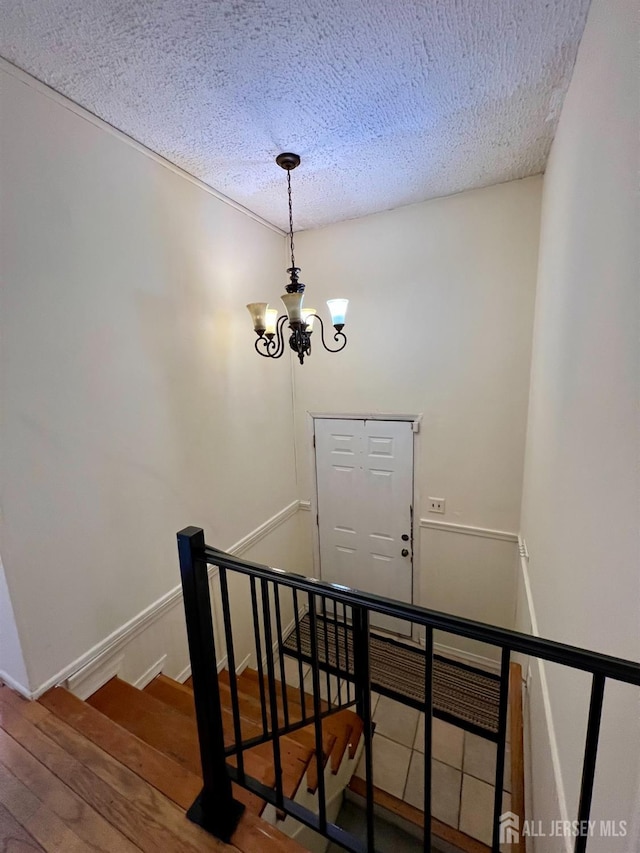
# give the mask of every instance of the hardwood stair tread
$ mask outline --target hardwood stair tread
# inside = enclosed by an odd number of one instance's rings
[[[374,786],[373,791],[375,804],[423,830],[425,824],[423,812],[410,804]],[[465,853],[492,853],[489,847],[456,829],[432,817],[431,824],[431,834],[449,843]],[[366,799],[366,783],[364,779],[354,776],[349,784],[348,789],[358,796]]]
[[[195,716],[184,714],[154,697],[118,679],[114,678],[92,696],[87,702],[151,745],[173,758],[198,775],[200,771],[200,759]],[[285,796],[293,798],[303,778],[311,756],[310,751],[293,740],[281,741],[282,784]],[[265,743],[244,751],[245,772],[269,788],[275,787],[275,771],[271,744]],[[223,715],[226,743],[234,744],[233,723],[231,713],[225,710]],[[250,737],[259,735],[262,731],[252,724],[243,724],[243,735]]]
[[[288,735],[281,739],[281,761],[283,769],[283,787],[285,795],[291,798],[295,795],[314,750],[315,744],[305,733],[296,737]],[[195,707],[192,691],[165,676],[159,676],[144,689],[166,702],[190,718],[195,722]],[[273,766],[272,757],[272,745],[263,744],[244,752],[246,772],[255,777],[249,758],[254,755],[259,756],[270,770]],[[233,717],[230,708],[230,697],[223,689],[222,699],[228,698],[227,707],[223,706],[223,721],[228,742],[234,743]],[[241,720],[242,735],[247,738],[260,736],[263,729],[243,714]],[[275,776],[264,783],[271,787],[275,786]],[[290,745],[284,739],[293,741]],[[241,705],[246,701],[241,697]]]
[[[335,775],[339,769],[347,747],[349,746],[350,759],[354,757],[362,731],[362,721],[352,710],[344,709],[323,719],[323,763],[331,758],[331,770]],[[250,683],[250,689],[259,695],[259,679],[257,671],[247,669],[237,680],[240,713],[243,718],[255,721],[256,725],[262,726],[262,712],[260,699],[246,694],[245,687]],[[196,717],[192,691],[164,676],[160,676],[144,690],[151,690],[156,695],[165,697],[191,716]],[[307,726],[282,736],[296,741],[309,751],[309,762],[307,780],[307,788],[312,793],[316,791],[318,775],[316,762],[312,759],[315,752],[315,730],[312,722]],[[221,700],[226,707],[231,708],[231,689],[229,685],[229,672],[223,669],[219,677]],[[290,722],[294,723],[302,720],[301,714],[291,707]],[[276,681],[278,694],[281,689],[281,681]],[[280,723],[284,725],[283,715],[279,714]]]
[[[234,850],[190,822],[178,807],[149,784],[58,718],[41,704],[24,700],[5,687],[0,687],[0,728],[26,750],[78,797],[111,824],[137,848],[145,853],[155,853],[159,850],[181,853]],[[108,848],[84,845],[87,850]]]
[[[160,790],[172,800],[183,807],[188,807],[199,793],[202,786],[201,778],[147,743],[92,706],[63,688],[58,687],[50,690],[39,699],[39,703],[61,719]]]
[[[252,690],[255,690],[256,695],[249,695],[245,690],[246,682],[238,682],[238,694],[240,701],[240,711],[242,716],[253,721],[258,725],[262,726],[262,714],[258,683],[252,681]],[[315,751],[315,735],[313,725],[313,717],[311,711],[311,697],[308,697],[307,713],[308,725],[285,736],[292,737]],[[296,702],[289,702],[288,709],[289,724],[296,724],[303,721],[301,706]],[[231,708],[231,696],[230,687],[225,680],[226,670],[221,673],[220,686],[222,700],[227,707]],[[332,750],[335,735],[327,732],[323,744],[323,748],[327,757]],[[278,717],[279,725],[284,727],[285,723],[283,707],[280,696],[278,696]],[[323,709],[326,710],[328,706],[324,702]],[[279,686],[275,689],[280,692]]]
[[[238,678],[239,687],[242,691],[250,694],[259,699],[260,697],[260,677],[258,671],[247,667]],[[285,684],[288,703],[301,709],[301,695],[300,688]],[[308,717],[313,715],[313,696],[305,691],[304,692]],[[329,710],[329,704],[326,700],[320,699],[320,708],[322,712]],[[223,670],[220,674],[220,678],[224,680],[228,685],[228,670]],[[268,689],[268,679],[266,675],[263,675],[263,681],[266,692]]]
[[[182,717],[179,713],[152,696],[143,693],[131,685],[114,677],[88,699],[87,703],[147,743],[165,754],[195,774],[200,773],[200,758],[195,723]]]
[[[91,706],[62,688],[54,688],[38,700],[43,705],[159,790],[183,809],[187,810],[200,792],[202,785],[201,777],[192,773],[143,741]],[[233,783],[234,797],[246,806],[246,810],[232,839],[234,846],[243,851],[263,850],[267,853],[298,853],[300,846],[271,825],[257,817],[265,804],[260,798]],[[110,849],[120,849],[111,844]]]
[[[248,718],[252,719],[261,724],[261,701],[259,696],[245,690],[245,683],[239,680],[237,686],[241,707]],[[225,669],[220,675],[219,680],[220,690],[227,706],[231,708],[231,688],[228,682],[228,675]],[[293,723],[302,722],[301,705],[288,702],[287,707],[289,722]],[[279,726],[285,725],[284,709],[278,680],[276,690]],[[267,692],[267,703],[269,701]]]
[[[362,721],[352,709],[343,709],[323,718],[323,748],[330,759],[332,773],[337,773],[348,745],[350,758],[354,759],[362,731]],[[241,698],[241,706],[249,711],[252,706],[259,717],[261,713],[260,694],[260,676],[256,670],[247,667],[237,679],[238,693],[242,697],[251,694],[253,706],[242,703],[247,701]],[[297,709],[297,720],[301,719],[300,691],[296,688],[285,685],[291,713]],[[307,773],[307,788],[310,793],[315,793],[318,780],[317,762],[311,759]],[[315,736],[314,725],[311,720],[308,726],[297,731],[305,734],[298,735],[300,740],[309,745],[315,753]],[[223,670],[219,676],[221,688],[230,701],[229,674],[227,670]],[[276,679],[279,708],[282,707],[281,682]],[[305,694],[309,701],[307,707],[310,711],[312,707],[312,696]],[[321,702],[321,710],[329,710],[329,703]],[[268,691],[268,681],[264,675],[265,690]],[[286,736],[292,737],[293,733]]]
[[[164,676],[160,676],[144,689],[158,698],[162,698],[184,713],[195,718],[195,710],[192,691]],[[260,701],[254,697],[239,690],[238,696],[240,713],[243,724],[243,734],[247,737],[253,736],[245,731],[244,721],[248,721],[258,727],[254,735],[258,736],[262,731],[262,717]],[[315,735],[312,721],[309,725],[283,736],[293,740],[310,752],[309,759],[315,751]],[[223,711],[231,711],[231,694],[229,684],[221,677],[220,682],[221,699],[223,706]],[[323,742],[323,748],[326,759],[332,752],[336,737],[332,733],[326,732]],[[301,721],[300,714],[290,715],[290,722],[295,723]],[[284,725],[284,718],[280,713],[279,718],[280,725]],[[174,689],[174,684],[181,689]]]
[[[184,814],[201,790],[200,760],[192,688],[161,675],[142,691],[115,677],[85,702],[62,688],[51,689],[36,703],[26,701],[5,687],[0,687],[0,784],[22,808],[22,820],[35,813],[34,834],[23,824],[21,831],[34,841],[31,849],[69,853],[91,850],[129,852],[160,849],[180,853],[207,849],[300,853],[301,846],[259,818],[265,801],[234,784],[234,796],[247,806],[230,847],[205,833],[187,820]],[[284,795],[292,800],[305,774],[317,786],[314,724],[309,724],[280,738]],[[323,761],[336,773],[342,757],[361,727],[354,712],[346,710],[323,719]],[[240,691],[243,733],[246,738],[262,733],[258,677],[249,671]],[[272,744],[265,743],[244,752],[245,771],[268,787],[275,787]],[[233,743],[234,733],[230,708],[222,707],[226,742]],[[0,822],[17,821],[0,796]],[[293,691],[287,688],[293,720],[300,706]],[[224,705],[230,702],[229,687],[220,679]],[[79,818],[73,826],[66,820],[71,812]]]
[[[152,680],[149,684],[144,687],[143,692],[152,696],[188,716],[195,718],[195,709],[193,692],[175,681],[161,674]]]
[[[201,773],[199,745],[195,718],[191,718],[152,696],[115,677],[97,691],[86,702],[150,745],[164,753],[196,775]],[[275,774],[269,757],[259,751],[261,747],[250,750],[252,754],[244,753],[248,773],[268,787],[275,785]],[[233,728],[230,714],[223,714],[227,743],[233,743]],[[252,738],[258,730],[254,728],[246,732],[243,726],[243,733]]]

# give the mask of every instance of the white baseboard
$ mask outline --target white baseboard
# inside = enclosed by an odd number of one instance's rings
[[[546,675],[545,661],[537,658],[529,663],[529,667],[537,665],[538,669],[541,693],[545,716],[545,721],[554,777],[554,781],[561,820],[569,822],[569,815],[559,753],[558,744],[553,717],[550,697]],[[529,571],[529,556],[523,539],[518,536],[519,548],[519,558],[521,577],[524,590],[532,636],[540,637]],[[566,853],[571,853],[572,849],[569,836],[565,836],[564,841]]]
[[[175,680],[182,684],[186,682],[191,675],[191,664],[189,663],[182,671],[175,676]]]
[[[157,622],[165,614],[177,607],[182,607],[182,585],[177,585],[103,640],[31,691],[0,672],[0,678],[22,695],[31,699],[37,699],[52,687],[63,684],[84,699],[120,672],[126,658],[127,646],[138,636]],[[289,519],[298,511],[299,503],[296,499],[257,528],[230,547],[228,552],[237,556],[252,547]],[[166,650],[155,648],[156,659],[153,663],[143,662],[138,667],[143,670],[138,679],[142,679],[158,660],[158,653]],[[184,680],[189,677],[185,668],[179,675],[184,675]],[[215,568],[210,566],[210,574],[214,573]]]
[[[434,643],[434,653],[458,662],[495,674],[499,674],[500,670],[500,663],[490,658],[443,644],[438,643]],[[421,641],[421,645],[424,645],[424,641]]]
[[[252,656],[249,654],[238,664],[236,666],[236,675],[240,675],[245,670],[249,664]],[[217,673],[220,674],[223,670],[228,669],[228,658],[225,654],[217,664]],[[189,665],[180,675],[184,674],[184,679],[177,678],[175,679],[184,683],[191,674],[191,666]]]
[[[162,673],[165,664],[167,659],[167,654],[164,654],[153,664],[137,679],[133,682],[133,686],[139,689],[143,689],[155,678]]]
[[[249,653],[236,667],[236,675],[240,676],[248,666],[252,657]]]
[[[32,692],[26,687],[2,670],[0,670],[0,683],[3,683],[7,686],[27,699],[31,699],[35,698]]]
[[[110,680],[120,673],[124,659],[124,649],[120,647],[115,651],[100,655],[81,669],[64,680],[65,687],[81,699],[85,700]]]

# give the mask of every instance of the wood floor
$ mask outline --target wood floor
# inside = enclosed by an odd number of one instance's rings
[[[216,850],[300,853],[302,847],[259,817],[266,803],[257,797],[235,786],[235,796],[247,806],[230,845],[223,844],[187,820],[184,813],[201,789],[201,782],[193,699],[191,688],[159,675],[143,692],[115,678],[84,703],[63,688],[54,688],[35,703],[22,698],[5,686],[0,686],[0,853],[19,853],[44,850],[59,853],[82,851],[170,853]],[[281,740],[284,794],[293,797],[304,779],[312,792],[318,783],[312,728],[305,727]],[[336,773],[346,752],[353,756],[362,732],[361,721],[348,709],[323,720],[323,763]],[[258,675],[248,670],[239,678],[243,736],[257,735],[260,716]],[[269,786],[275,785],[271,747],[262,744],[246,753],[245,771]],[[293,722],[301,717],[298,691],[289,691],[289,714]],[[224,708],[225,738],[232,741],[231,710]],[[223,674],[220,680],[223,697],[229,702],[228,683]]]
[[[101,851],[105,853],[225,851],[301,853],[302,847],[260,817],[266,804],[260,798],[234,785],[234,795],[247,806],[230,846],[218,841],[187,820],[184,814],[202,788],[193,697],[189,684],[183,685],[161,675],[141,691],[115,677],[85,703],[62,688],[52,689],[37,702],[28,702],[5,686],[0,686],[0,853]],[[281,739],[284,795],[294,797],[303,781],[311,793],[317,788],[318,774],[313,726],[304,727]],[[354,712],[346,709],[323,720],[323,752],[321,763],[327,772],[337,773],[345,756],[354,757],[362,732],[362,722]],[[511,703],[513,807],[523,812],[523,801],[521,679],[520,669],[513,665]],[[238,680],[243,737],[252,737],[261,731],[260,681],[256,671],[246,670]],[[245,752],[245,771],[271,788],[275,783],[271,746],[266,743]],[[376,788],[375,797],[377,805],[422,828],[423,814]],[[468,853],[488,853],[488,848],[433,820],[432,833]],[[223,721],[227,743],[234,741],[227,672],[218,677],[223,701]],[[302,719],[299,691],[286,687],[290,721]],[[361,796],[360,781],[354,777],[350,789]],[[282,723],[282,701],[278,705]]]

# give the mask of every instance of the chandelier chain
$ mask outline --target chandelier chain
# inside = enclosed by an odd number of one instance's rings
[[[287,169],[288,195],[289,217],[289,235],[290,241],[291,263],[291,268],[295,270],[294,244],[293,229],[292,200],[291,181],[291,171]]]

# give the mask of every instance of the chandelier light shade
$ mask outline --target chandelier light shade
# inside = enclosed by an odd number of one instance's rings
[[[324,333],[324,324],[316,309],[303,306],[305,285],[297,279],[301,269],[295,265],[291,182],[291,171],[300,164],[300,156],[290,153],[281,153],[276,159],[276,163],[287,172],[287,180],[289,211],[289,238],[291,258],[291,266],[287,269],[290,279],[281,298],[286,310],[285,314],[279,316],[278,311],[264,302],[248,303],[247,308],[250,313],[256,335],[255,348],[259,355],[270,358],[280,358],[285,350],[285,336],[284,325],[288,322],[290,332],[289,346],[298,356],[301,365],[305,357],[311,355],[311,337],[315,320],[320,324],[320,337],[323,347],[330,352],[340,352],[346,345],[347,339],[343,331],[348,303],[348,299],[341,298],[328,300],[327,302],[335,332],[333,338],[337,346],[331,347],[326,344]]]

